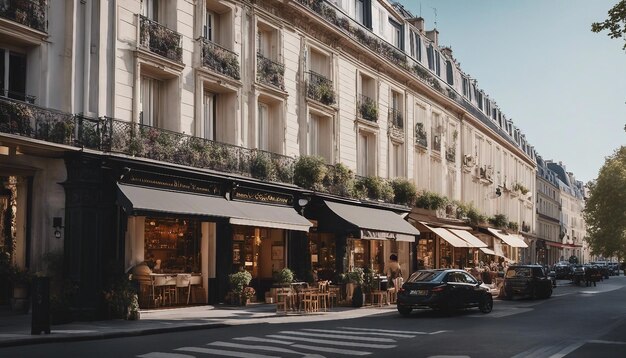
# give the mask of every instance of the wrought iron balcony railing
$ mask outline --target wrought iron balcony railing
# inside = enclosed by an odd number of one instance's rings
[[[404,124],[403,123],[403,117],[402,112],[398,109],[394,108],[390,108],[389,113],[389,120],[393,127],[400,129],[403,129]]]
[[[423,123],[416,123],[415,132],[415,143],[423,147],[428,147],[427,134],[424,128],[424,127]]]
[[[213,70],[237,80],[240,80],[240,68],[237,54],[215,43],[205,39],[202,39],[202,65],[212,69]]]
[[[22,101],[24,101],[33,105],[37,97],[20,92],[10,91],[6,89],[0,89],[0,96],[2,97],[6,97],[17,100]]]
[[[153,127],[106,117],[92,118],[65,113],[40,107],[23,102],[0,98],[0,132],[18,135],[50,142],[89,148],[109,152],[120,153],[167,162],[239,174],[267,181],[275,181],[287,183],[293,183],[294,158],[274,153],[227,144]]]
[[[361,94],[357,105],[358,107],[358,113],[359,117],[369,121],[376,122],[378,119],[378,108],[376,102],[368,96]]]
[[[149,51],[179,63],[182,63],[182,36],[178,33],[144,16],[139,15],[140,28],[139,31],[139,46]]]
[[[259,53],[257,53],[257,81],[263,83],[268,84],[283,90],[285,89],[284,80],[284,74],[285,68],[283,64],[273,61]]]
[[[313,71],[308,71],[307,93],[307,97],[320,102],[327,105],[331,105],[335,104],[335,94],[332,81],[324,76]]]
[[[0,2],[0,17],[8,19],[42,32],[47,32],[47,24],[46,20],[47,6],[47,0],[4,0]]]
[[[0,132],[7,133],[60,144],[73,145],[75,137],[75,123],[74,116],[70,114],[43,108],[23,102],[0,97]]]

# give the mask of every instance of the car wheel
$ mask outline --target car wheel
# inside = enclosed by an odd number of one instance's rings
[[[491,312],[493,308],[493,299],[490,295],[486,295],[481,301],[479,305],[479,309],[481,312],[486,314]]]
[[[409,317],[411,313],[412,309],[410,307],[398,306],[397,305],[397,309],[400,314],[404,317]]]
[[[552,288],[550,287],[549,287],[546,293],[545,297],[546,299],[551,297],[551,296],[553,292]]]

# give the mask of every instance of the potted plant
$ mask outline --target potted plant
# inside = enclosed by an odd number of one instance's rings
[[[29,294],[30,284],[32,280],[32,275],[29,270],[18,267],[14,265],[10,270],[9,280],[11,284],[12,290],[11,307],[13,311],[22,311],[26,313],[30,307],[29,302]]]
[[[283,269],[279,271],[275,271],[273,274],[273,278],[275,285],[280,287],[284,286],[288,286],[292,281],[293,283],[294,276],[293,271],[288,268],[283,268]]]
[[[249,284],[252,279],[252,277],[250,273],[246,271],[241,271],[229,275],[229,280],[232,290],[231,289],[233,299],[235,304],[239,305],[243,304],[247,301],[244,296],[244,290]],[[248,291],[246,294],[249,294],[249,289]]]
[[[363,268],[354,268],[352,271],[348,272],[343,276],[346,284],[346,296],[352,303],[353,307],[359,307],[363,305],[363,293],[361,287],[363,283]]]
[[[107,305],[107,310],[109,318],[120,318],[128,320],[136,320],[140,319],[138,297],[137,293],[133,287],[132,282],[129,275],[124,274],[112,280],[108,289],[103,292],[104,298]]]

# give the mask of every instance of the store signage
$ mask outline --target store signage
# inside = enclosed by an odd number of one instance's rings
[[[175,190],[211,195],[220,195],[220,187],[219,183],[203,181],[199,181],[187,178],[161,175],[156,174],[130,171],[131,172],[124,181],[126,183]]]
[[[275,193],[271,192],[262,191],[239,187],[233,194],[233,199],[252,201],[275,204],[288,205],[290,206],[293,205],[293,195]]]

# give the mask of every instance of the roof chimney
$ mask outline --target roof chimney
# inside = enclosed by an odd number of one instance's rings
[[[438,47],[438,35],[439,33],[437,29],[436,28],[430,31],[426,31],[426,37],[430,39],[434,43],[435,47]]]
[[[424,32],[424,24],[425,26],[424,19],[421,17],[416,17],[418,18],[414,18],[408,19],[408,22],[417,28],[420,32]]]

